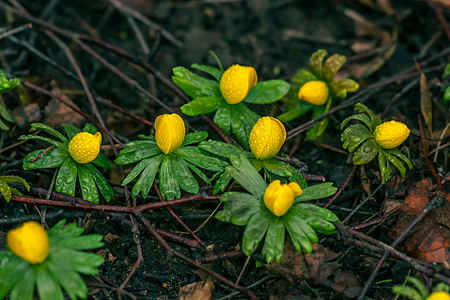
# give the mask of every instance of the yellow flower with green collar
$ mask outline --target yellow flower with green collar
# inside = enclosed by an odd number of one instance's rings
[[[266,116],[259,119],[252,129],[250,135],[249,142],[250,148],[252,152],[256,159],[262,160],[266,159],[271,158],[277,154],[281,148],[285,141],[286,137],[286,133],[284,125],[278,120],[270,116]]]
[[[18,256],[32,264],[42,263],[47,257],[49,253],[49,240],[48,235],[44,228],[39,223],[32,221],[24,223],[20,226],[8,232],[7,237],[7,244],[10,250]]]
[[[255,69],[252,67],[235,64],[228,68],[223,74],[220,81],[220,90],[225,101],[230,104],[236,104],[241,102],[248,94],[251,88],[255,86],[257,82],[257,75]]]
[[[325,104],[328,99],[329,93],[329,89],[325,82],[321,81],[309,81],[302,86],[299,91],[298,96],[299,99],[307,102],[314,105],[321,105]]]
[[[284,215],[291,207],[294,201],[294,197],[301,195],[303,192],[301,188],[298,183],[294,182],[290,182],[289,184],[281,184],[280,180],[275,180],[269,184],[265,191],[264,196],[264,202],[267,208],[275,215],[279,217]]]
[[[169,154],[173,152],[178,149],[183,142],[185,135],[185,125],[183,120],[178,114],[172,113],[174,114],[167,114],[161,115],[157,117],[154,124],[155,130],[155,138],[158,146],[164,154]]]
[[[83,164],[88,163],[94,160],[98,156],[100,149],[102,138],[101,133],[99,132],[92,134],[88,132],[80,132],[73,137],[70,142],[68,148],[69,153],[72,158],[78,163]]]
[[[387,149],[391,149],[396,147],[403,143],[409,136],[410,130],[406,125],[401,122],[395,121],[389,121],[381,124],[376,127],[374,131],[374,136],[376,141],[382,148]]]

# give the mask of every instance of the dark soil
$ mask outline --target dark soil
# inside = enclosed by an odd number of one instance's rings
[[[126,13],[114,8],[113,1],[12,1],[0,0],[0,28],[11,29],[30,22],[34,28],[13,35],[19,41],[29,43],[55,63],[73,72],[73,68],[64,53],[46,33],[46,29],[56,34],[72,51],[95,97],[101,97],[152,122],[166,110],[101,64],[64,33],[82,33],[127,50],[128,59],[93,43],[85,43],[176,112],[185,100],[161,79],[170,80],[173,67],[196,63],[216,65],[208,51],[213,49],[225,67],[236,63],[254,66],[260,80],[279,78],[289,81],[298,69],[307,67],[310,55],[319,48],[348,56],[348,62],[339,74],[359,80],[361,86],[360,95],[364,96],[365,88],[378,84],[383,86],[364,103],[380,116],[391,100],[419,75],[404,76],[386,85],[386,80],[411,68],[412,75],[415,61],[422,62],[432,97],[434,138],[438,140],[449,119],[449,109],[441,101],[440,79],[450,56],[440,53],[449,47],[449,39],[435,11],[450,20],[449,7],[434,6],[440,1],[288,1],[253,0],[243,1],[179,1],[121,0],[125,4],[155,22],[149,26],[135,20],[150,52],[146,55],[126,18]],[[178,297],[180,287],[209,278],[216,284],[212,296],[215,300],[232,293],[234,289],[177,257],[170,259],[162,246],[143,228],[135,234],[128,215],[83,212],[46,207],[46,222],[51,226],[63,218],[85,227],[89,233],[98,233],[108,238],[100,252],[106,259],[97,278],[87,278],[91,299],[119,299],[118,289],[129,274],[138,258],[136,239],[140,241],[144,260],[126,285],[124,290],[140,299],[173,299]],[[325,275],[278,272],[272,267],[260,266],[263,259],[259,254],[253,255],[245,269],[239,284],[246,287],[255,284],[252,290],[258,297],[277,299],[344,299],[356,297],[379,261],[380,254],[351,242],[351,238],[336,234],[329,237],[319,236],[325,257],[333,256],[332,261],[309,258],[312,265],[330,273]],[[46,143],[28,142],[16,146],[18,136],[27,133],[30,122],[45,122],[58,128],[59,123],[75,122],[80,128],[87,120],[72,112],[54,113],[48,96],[23,87],[3,96],[6,105],[22,122],[1,133],[0,148],[12,147],[0,153],[0,175],[17,175],[23,177],[35,188],[50,189],[54,170],[23,171],[20,160],[29,152],[47,147]],[[383,117],[403,121],[411,128],[412,134],[405,144],[415,167],[404,180],[397,175],[374,195],[345,225],[354,226],[383,215],[386,202],[402,202],[415,183],[424,178],[434,179],[421,153],[418,117],[421,113],[419,82],[394,101]],[[32,53],[30,47],[7,38],[0,38],[0,69],[45,89],[61,92],[88,114],[95,115],[79,81]],[[306,163],[305,174],[323,176],[340,188],[353,168],[348,153],[342,151],[340,122],[353,113],[353,105],[333,113],[325,136],[319,143],[306,140],[304,133],[286,141],[282,151]],[[214,255],[239,253],[243,229],[211,218],[197,233],[204,245],[193,248],[164,237],[174,249],[199,262]],[[331,208],[343,221],[355,206],[381,183],[376,162],[359,169]],[[409,273],[423,279],[431,279],[400,259],[390,257],[384,264],[367,293],[366,299],[393,299],[392,285],[402,283]],[[97,103],[106,127],[123,142],[137,139],[137,134],[150,134],[153,128],[106,105]],[[40,220],[36,207],[0,201],[0,249],[4,249],[6,232],[25,220]],[[215,209],[218,201],[174,205],[173,210],[193,230],[199,227]],[[244,267],[246,256],[240,254],[201,264],[235,283]],[[144,214],[155,228],[193,240],[167,210],[161,209]],[[359,230],[386,244],[392,243],[392,229],[397,217],[396,213],[383,222]],[[109,205],[126,206],[120,168],[105,173],[117,193]],[[448,146],[439,152],[434,166],[440,176],[448,178]],[[201,117],[184,117],[193,130],[207,130],[213,139],[219,139]],[[278,115],[286,109],[280,104],[253,107],[260,115]],[[288,131],[310,120],[310,114],[285,124]],[[137,198],[137,204],[159,201],[153,188],[148,199]],[[43,14],[42,20],[55,27],[47,28],[38,22]],[[362,33],[364,23],[376,26]],[[363,21],[358,24],[352,17],[358,13]],[[154,68],[152,73],[141,62],[146,61]],[[391,3],[393,11],[382,7],[382,3]],[[106,154],[113,160],[114,152],[107,149]],[[243,294],[234,294],[234,298],[243,298]],[[431,143],[429,150],[436,148],[436,143]],[[328,199],[316,202],[322,206]],[[375,58],[383,62],[376,66]],[[391,47],[393,55],[386,53]]]

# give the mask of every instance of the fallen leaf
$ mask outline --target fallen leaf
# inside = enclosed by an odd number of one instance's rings
[[[45,122],[46,124],[56,128],[60,126],[60,124],[65,123],[69,123],[73,124],[78,127],[82,125],[85,120],[84,117],[79,114],[71,108],[60,101],[56,99],[52,99],[45,108],[45,116],[46,114]],[[52,83],[52,92],[57,96],[63,99],[67,102],[76,107],[72,100],[65,95],[56,85],[55,83]]]
[[[421,71],[419,68],[420,74],[420,106],[422,115],[429,130],[429,133],[433,132],[432,127],[432,104],[430,91],[429,91],[426,77],[425,76]]]
[[[28,125],[32,123],[37,122],[41,119],[41,114],[39,106],[37,103],[30,103],[30,104],[23,106],[19,106],[15,108],[12,112],[12,114],[14,117],[16,123],[20,128],[24,128],[28,126]]]
[[[208,279],[206,280],[192,283],[187,285],[180,288],[179,293],[179,299],[182,300],[207,300],[211,298],[212,292],[213,291],[215,287],[212,281]]]

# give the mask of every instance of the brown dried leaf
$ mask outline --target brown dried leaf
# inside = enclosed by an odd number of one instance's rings
[[[63,123],[69,123],[73,124],[78,127],[82,125],[84,121],[84,117],[76,112],[71,108],[60,101],[56,99],[52,99],[49,103],[45,108],[45,112],[46,116],[45,123],[53,127],[59,127]],[[54,93],[60,98],[64,99],[71,104],[76,107],[72,100],[65,95],[56,85],[57,84],[52,83],[53,88],[52,91]]]
[[[28,126],[28,125],[32,123],[37,122],[41,119],[41,114],[39,106],[37,103],[31,103],[25,106],[19,106],[14,109],[12,113],[16,122],[16,123],[20,128],[24,128]]]
[[[425,122],[428,128],[430,133],[433,132],[432,127],[432,108],[431,95],[428,88],[427,80],[425,76],[421,71],[419,68],[420,74],[420,102],[421,112],[425,120]]]
[[[181,287],[179,293],[179,299],[182,300],[207,300],[211,298],[212,292],[215,287],[214,286],[213,282],[211,280],[207,279],[207,280],[192,283],[188,285]]]

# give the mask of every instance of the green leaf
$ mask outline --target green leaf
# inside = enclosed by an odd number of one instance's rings
[[[6,75],[3,70],[0,69],[0,94],[2,94],[10,91],[20,84],[20,79],[18,78],[14,78],[8,79]]]
[[[122,184],[123,185],[127,184],[131,181],[143,170],[144,170],[138,180],[135,184],[132,191],[132,197],[136,197],[142,190],[142,195],[145,200],[152,186],[154,181],[161,162],[166,155],[161,154],[153,157],[142,160],[129,174],[124,180]]]
[[[89,123],[86,123],[82,131],[85,132],[87,132],[93,134],[93,135],[98,132],[97,128],[93,125]]]
[[[20,279],[17,283],[13,288],[10,295],[10,300],[31,300],[33,299],[35,284],[35,274],[32,267],[28,266],[27,268],[23,269],[22,273],[18,274]],[[3,276],[2,279],[3,281]]]
[[[239,103],[232,106],[231,111],[231,125],[233,133],[238,139],[241,144],[248,149],[249,145],[248,139],[249,140],[250,133],[260,116],[258,115],[247,107],[244,103]]]
[[[210,184],[211,182],[211,180],[200,170],[194,165],[188,162],[189,161],[184,161],[184,162],[188,167],[191,170],[198,176],[207,184]]]
[[[314,75],[315,75],[321,79],[323,78],[322,70],[322,66],[324,58],[328,55],[327,51],[323,49],[319,49],[311,55],[309,63],[309,68]]]
[[[199,70],[204,72],[212,76],[213,77],[218,81],[220,81],[221,77],[222,77],[223,71],[222,71],[215,67],[207,65],[192,64],[191,67],[191,68]]]
[[[228,172],[224,171],[220,176],[216,182],[213,189],[213,193],[214,195],[218,193],[219,191],[224,192],[226,188],[230,182],[232,178],[229,174]]]
[[[172,171],[178,183],[183,190],[189,193],[195,194],[199,192],[199,184],[190,171],[186,163],[182,157],[175,155],[171,155],[171,165]]]
[[[35,268],[36,272],[36,285],[38,294],[40,299],[64,300],[63,292],[60,287],[48,271],[46,266],[40,265]]]
[[[78,177],[82,193],[83,199],[87,201],[93,202],[97,204],[99,201],[99,197],[97,187],[95,182],[88,168],[87,167],[81,164],[77,164],[78,172]]]
[[[114,162],[120,165],[130,164],[141,160],[147,158],[160,154],[162,154],[162,152],[156,144],[156,142],[149,140],[140,140],[125,144],[126,148],[119,151],[119,155]]]
[[[33,162],[30,162],[35,159],[45,152],[46,149],[37,150],[32,152],[25,156],[23,160],[24,164],[22,165],[24,170],[36,169],[49,168],[55,168],[60,166],[63,162],[69,155],[66,149],[53,148],[48,151],[40,158]]]
[[[1,180],[0,180],[0,194],[2,194],[5,200],[9,203],[11,198],[11,191],[9,186],[5,181]]]
[[[218,109],[213,119],[214,123],[216,123],[221,130],[228,136],[230,136],[231,120],[231,105],[230,105],[226,103],[222,103],[221,107]]]
[[[248,158],[253,158],[253,155],[249,152],[239,148],[233,145],[219,141],[213,140],[206,140],[208,141],[203,141],[199,143],[198,147],[201,149],[205,151],[213,154],[219,156],[229,159],[232,155],[239,156],[239,155],[243,155]]]
[[[301,69],[293,76],[292,81],[294,83],[300,87],[304,85],[306,83],[310,81],[314,81],[318,80],[317,76],[312,73],[311,71],[305,69]],[[296,89],[296,94],[298,94],[298,89]]]
[[[205,96],[220,96],[219,83],[216,81],[205,78],[194,73],[183,67],[175,67],[173,70],[174,75],[172,78],[173,82],[185,93],[191,98],[195,98]]]
[[[333,195],[337,192],[337,188],[333,186],[333,182],[324,182],[326,183],[322,183],[310,186],[303,189],[303,193],[295,198],[295,202],[293,203],[297,203],[311,200],[322,199]]]
[[[49,265],[49,270],[53,276],[65,290],[71,300],[75,300],[79,298],[82,299],[87,299],[87,288],[85,283],[82,277],[78,273],[64,269],[50,262]]]
[[[217,110],[220,106],[223,101],[221,97],[215,96],[204,96],[202,97],[198,97],[180,107],[181,111],[188,116],[195,116],[203,114],[207,114]]]
[[[368,139],[372,137],[372,135],[368,129],[364,125],[360,124],[353,124],[344,130],[341,136],[341,140],[343,143],[343,149],[348,149],[349,152],[353,152],[359,145]]]
[[[195,132],[187,134],[184,139],[183,142],[180,147],[182,147],[193,144],[198,143],[204,140],[208,137],[208,133],[205,131],[198,131],[200,132]]]
[[[257,198],[262,198],[263,195],[267,186],[260,174],[258,173],[250,163],[247,158],[241,155],[240,157],[234,156],[230,158],[232,165],[227,167],[226,166],[226,171],[243,187]]]
[[[308,130],[306,135],[308,139],[312,140],[316,140],[322,135],[326,128],[328,124],[328,118],[325,118],[315,125],[309,130]],[[325,105],[317,106],[315,106],[313,110],[312,119],[315,119],[329,110],[331,103],[331,99],[330,97]]]
[[[273,261],[274,257],[279,264],[282,257],[284,245],[285,235],[286,230],[284,225],[279,218],[273,218],[273,221],[270,223],[267,231],[263,248],[261,252],[266,259],[267,263],[271,263]]]
[[[383,152],[388,161],[392,163],[399,171],[402,177],[404,178],[406,173],[406,170],[402,163],[398,158],[386,151],[380,151],[381,154]]]
[[[11,123],[15,123],[15,120],[13,116],[8,112],[7,108],[0,103],[0,116],[4,118],[7,121]]]
[[[287,179],[291,182],[297,182],[303,190],[304,189],[308,187],[308,186],[305,179],[301,173],[295,168],[291,166],[292,171],[292,175]]]
[[[364,114],[355,114],[345,119],[341,124],[341,130],[349,121],[354,120],[358,120],[362,122],[370,129],[372,129],[372,119],[368,116]]]
[[[182,157],[187,161],[199,167],[212,171],[222,171],[224,167],[228,166],[228,163],[218,158],[206,155],[200,148],[193,146],[187,146],[178,149],[174,152]]]
[[[328,82],[330,82],[338,71],[346,61],[346,57],[342,55],[336,54],[334,54],[328,57],[323,65],[323,71],[322,69],[323,78]]]
[[[214,51],[210,50],[207,52],[213,57],[216,62],[218,66],[220,71],[223,73],[224,71],[222,64],[220,60],[217,55],[216,55]]]
[[[285,214],[281,217],[281,221],[285,226],[297,251],[300,252],[302,248],[308,253],[311,253],[312,249],[310,239],[316,240],[318,239],[316,234],[312,228],[300,217],[293,213],[292,208]]]
[[[339,222],[338,217],[334,213],[327,209],[319,207],[315,205],[308,203],[299,203],[292,207],[289,212],[298,216],[303,219],[317,232],[328,234],[332,234],[335,232],[335,228],[333,222]]]
[[[221,197],[220,201],[225,203],[223,210],[216,214],[216,218],[224,222],[229,222],[239,226],[247,225],[247,224],[251,217],[261,209],[261,200],[250,194],[237,192],[225,192]]]
[[[143,134],[139,134],[138,136],[140,139],[149,140],[155,142],[156,145],[156,141],[154,136],[152,135],[147,136]]]
[[[58,148],[63,149],[67,148],[65,144],[54,140],[50,138],[34,135],[22,135],[17,139],[20,140],[28,140],[26,139],[41,140],[47,142],[54,146]]]
[[[164,156],[160,166],[160,171],[159,180],[160,178],[159,186],[162,196],[167,200],[171,200],[176,198],[180,198],[181,194],[179,185],[173,172],[171,157],[170,155]]]
[[[423,282],[416,278],[411,276],[409,276],[406,278],[406,282],[408,282],[414,285],[414,286],[420,294],[423,299],[427,298],[429,295],[428,289],[427,288]]]
[[[106,179],[101,173],[101,172],[94,167],[91,163],[85,164],[85,166],[90,172],[92,177],[93,178],[98,189],[106,201],[109,202],[114,195],[114,192],[112,188]]]
[[[9,182],[14,183],[21,183],[24,185],[28,192],[30,191],[30,187],[27,181],[24,179],[18,176],[0,176],[0,181],[3,181],[7,183]]]
[[[58,131],[51,127],[47,125],[40,123],[32,123],[30,126],[29,132],[32,132],[40,130],[44,131],[58,138],[64,143],[67,145],[68,145],[69,141],[65,136]]]
[[[443,291],[449,293],[450,293],[450,286],[444,283],[444,282],[441,282],[437,283],[433,290],[433,292]],[[449,65],[446,67],[450,66],[450,63]]]
[[[295,99],[296,105],[292,107],[286,112],[276,117],[281,121],[284,122],[288,122],[293,120],[309,112],[314,109],[314,105],[304,101],[302,101],[297,98],[296,101]]]
[[[366,164],[373,160],[376,156],[379,150],[379,146],[374,139],[371,138],[363,143],[354,153],[353,159],[353,163],[356,165]]]
[[[113,166],[109,159],[106,156],[106,155],[101,152],[100,151],[98,155],[92,162],[92,163],[102,168],[109,169],[111,169]]]
[[[242,245],[243,251],[245,255],[249,256],[257,249],[258,245],[263,238],[266,232],[271,221],[270,215],[265,213],[260,209],[251,216],[248,222],[244,233]]]
[[[389,178],[391,172],[390,168],[389,163],[386,159],[385,155],[384,155],[383,151],[379,151],[378,155],[378,159],[380,171],[382,175],[382,183],[386,183],[386,182]]]
[[[364,104],[360,103],[356,103],[354,107],[358,112],[364,112],[368,114],[372,121],[372,124],[371,131],[375,130],[376,127],[381,124],[381,119],[377,116],[367,107]]]
[[[250,89],[249,93],[243,101],[248,103],[259,104],[267,104],[275,102],[279,100],[285,96],[288,92],[290,88],[289,84],[282,80],[271,80],[267,81],[258,82],[254,87]]]
[[[0,118],[0,130],[4,130],[6,131],[10,129]],[[1,106],[0,104],[0,108],[1,110]]]
[[[394,155],[400,159],[402,159],[408,166],[411,171],[413,168],[413,166],[410,160],[396,148],[391,148],[393,149],[383,149],[385,153],[393,154]]]
[[[70,140],[77,134],[81,132],[81,130],[74,125],[72,124],[61,124],[61,125],[65,131],[68,138]]]
[[[104,259],[96,254],[75,250],[69,249],[59,248],[51,253],[52,264],[59,265],[59,268],[65,269],[78,272],[87,275],[94,275],[99,273],[98,267],[104,263]]]
[[[418,292],[418,291],[411,287],[399,285],[394,285],[392,288],[392,293],[400,295],[412,300],[424,300],[424,298],[422,298]]]
[[[30,268],[30,264],[26,261],[20,258],[14,254],[10,251],[5,251],[0,253],[0,278],[3,280],[0,280],[0,299],[3,299],[8,293],[16,284],[16,283],[22,279],[22,275]]]
[[[79,227],[74,223],[69,223],[66,227],[53,229],[49,234],[50,242],[52,251],[56,248],[71,249],[78,250],[82,250],[95,249],[103,246],[102,236],[98,234],[91,234],[80,236],[84,231],[83,227]]]
[[[340,98],[346,98],[348,92],[354,92],[358,90],[359,89],[359,85],[355,80],[346,78],[347,79],[340,79],[331,81],[329,84],[335,95]]]
[[[77,165],[75,161],[68,155],[64,161],[59,169],[55,184],[55,190],[58,192],[73,196],[75,195],[75,191],[77,178]]]
[[[270,172],[282,177],[289,177],[293,175],[291,166],[281,161],[279,161],[274,158],[270,158],[270,159],[263,160],[261,161],[265,169]]]

